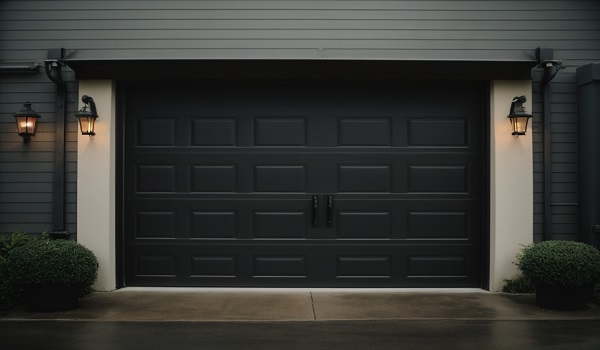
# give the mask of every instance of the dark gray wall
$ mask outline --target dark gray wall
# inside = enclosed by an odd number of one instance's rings
[[[0,233],[10,233],[18,230],[35,233],[52,230],[52,215],[55,125],[55,85],[47,78],[42,69],[40,74],[12,74],[0,73]],[[73,72],[68,72],[63,76],[68,83],[68,112],[66,168],[66,229],[71,232],[76,232],[76,197],[77,123],[74,114],[77,108],[75,104],[78,94]],[[15,120],[13,114],[22,109],[22,103],[30,101],[34,110],[40,115],[36,134],[29,143],[24,143],[22,138],[18,135]]]
[[[568,52],[564,58],[582,60],[598,57],[598,5],[593,1],[303,1],[18,1],[3,1],[0,25],[4,38],[2,58],[13,59],[40,57],[47,47],[63,47],[73,50],[86,49],[77,56],[84,58],[146,57],[213,58],[255,58],[428,59],[493,59],[528,60],[536,46],[552,46]]]
[[[47,49],[64,47],[72,57],[82,59],[170,58],[207,59],[315,59],[533,60],[536,47],[554,47],[555,59],[564,60],[564,69],[551,84],[552,96],[551,112],[552,126],[552,238],[577,239],[577,117],[575,67],[600,60],[600,1],[232,1],[3,1],[0,5],[0,63],[29,62],[45,58]],[[0,232],[18,229],[38,230],[48,226],[52,167],[51,158],[53,119],[52,86],[41,72],[38,76],[0,76],[2,96],[0,100],[0,164],[1,198]],[[541,239],[543,231],[543,137],[539,87],[534,87],[533,110],[535,117],[533,122],[535,195],[535,240]],[[23,147],[11,124],[12,115],[28,97],[36,110],[44,116],[41,132],[28,149]],[[75,175],[74,119],[70,119],[68,170],[69,229],[74,231]],[[69,115],[75,111],[76,85],[70,84]],[[28,187],[27,176],[31,176],[33,187]],[[42,216],[31,214],[37,210]]]
[[[550,205],[550,221],[549,236],[555,239],[578,240],[578,140],[577,95],[575,70],[580,64],[567,59],[564,64],[564,68],[547,87],[551,92],[551,99],[549,115],[551,122],[551,132],[549,136],[551,141],[551,154],[549,158],[551,171],[549,182],[551,190]],[[534,239],[539,242],[544,236],[544,156],[543,152],[544,142],[541,90],[538,85],[534,84],[533,120],[534,162]],[[554,50],[556,59],[563,60],[567,52]]]

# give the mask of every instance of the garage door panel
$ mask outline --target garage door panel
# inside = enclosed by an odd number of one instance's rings
[[[307,278],[308,274],[307,263],[307,257],[300,255],[298,256],[253,256],[253,272],[252,277],[269,277],[278,278],[282,277]]]
[[[456,197],[452,199],[443,197],[439,195],[427,199],[398,195],[394,199],[377,197],[356,199],[351,195],[337,194],[333,201],[334,213],[333,227],[326,230],[323,237],[347,240],[385,239],[394,240],[404,240],[422,243],[427,242],[433,242],[462,241],[475,247],[479,245],[483,235],[481,227],[481,208],[476,200]]]
[[[423,116],[405,116],[395,113],[391,116],[372,114],[368,118],[362,117],[315,115],[310,116],[282,115],[278,117],[209,115],[205,117],[149,118],[145,115],[135,122],[130,122],[130,127],[135,129],[134,140],[129,147],[142,150],[162,147],[168,149],[179,147],[226,149],[231,147],[268,149],[275,148],[314,148],[318,147],[339,148],[429,148],[430,151],[452,149],[476,149],[480,138],[477,125],[471,125],[473,116],[465,115],[445,118],[440,116],[427,115]]]
[[[339,146],[369,146],[376,147],[391,146],[392,127],[391,118],[378,118],[339,118]]]
[[[304,164],[288,165],[258,165],[254,164],[254,192],[307,192],[307,180],[308,166]]]
[[[134,273],[128,276],[129,285],[167,286],[217,286],[225,283],[232,286],[309,286],[317,283],[323,286],[343,286],[366,287],[380,286],[395,287],[419,286],[438,287],[478,287],[480,273],[471,261],[480,257],[472,251],[472,247],[461,245],[417,245],[413,244],[399,245],[382,244],[376,245],[305,244],[292,247],[288,245],[262,245],[184,244],[178,245],[153,246],[139,249]]]
[[[307,122],[306,118],[290,117],[285,118],[255,118],[255,146],[307,146]]]
[[[175,192],[176,188],[176,173],[177,173],[175,165],[169,164],[162,164],[160,165],[138,165],[136,169],[135,186],[136,192]]]
[[[173,117],[169,119],[165,118],[155,119],[143,118],[137,120],[136,141],[136,147],[155,147],[176,146],[176,121]]]
[[[136,239],[143,239],[160,238],[167,239],[176,237],[176,213],[173,211],[137,211],[136,216],[135,228],[134,230]]]
[[[428,277],[445,277],[466,278],[469,274],[468,265],[468,256],[408,256],[408,277],[413,278],[417,277],[421,278]]]
[[[466,165],[445,165],[428,166],[408,165],[408,192],[468,192],[468,171]]]
[[[382,200],[382,195],[366,199],[358,196],[339,194],[333,197],[333,220],[331,228],[324,228],[325,212],[321,210],[316,214],[320,227],[312,228],[312,201],[311,196],[296,200],[278,199],[276,195],[265,196],[263,200],[250,200],[244,197],[231,196],[230,200],[205,199],[201,197],[185,200],[164,198],[159,200],[151,197],[134,201],[128,204],[138,219],[134,230],[136,238],[253,238],[310,238],[325,239],[329,238],[356,239],[386,238],[395,239],[476,239],[475,235],[482,235],[478,226],[481,221],[481,211],[476,201],[456,195],[454,199],[433,195],[428,199],[418,199],[410,195],[397,195],[395,199],[386,198]],[[327,195],[318,195],[318,205],[323,210],[326,205]]]
[[[372,278],[376,277],[379,278],[392,278],[392,256],[337,256],[337,267],[336,278],[363,278],[367,277]]]
[[[434,211],[430,210],[426,211],[407,211],[408,219],[407,238],[414,239],[458,239],[465,240],[470,238],[469,218],[472,214],[465,210],[456,210],[454,207],[452,210],[444,211]]]
[[[190,277],[209,278],[237,278],[237,260],[235,256],[214,256],[190,255],[191,262],[190,273]]]
[[[124,114],[124,215],[123,220],[125,285],[156,286],[327,286],[360,287],[478,287],[481,282],[481,258],[485,232],[482,219],[482,115],[485,85],[477,82],[447,82],[287,81],[231,81],[196,82],[130,83],[121,85],[127,102]],[[326,205],[331,195],[333,207]]]
[[[408,119],[409,146],[448,147],[468,146],[468,122],[464,119],[450,119],[424,118],[412,119]]]
[[[177,270],[176,266],[177,260],[174,255],[163,255],[141,254],[136,256],[134,269],[136,277],[162,277],[173,278],[177,276]]]
[[[238,131],[236,118],[194,118],[189,121],[191,124],[191,141],[189,146],[212,147],[232,147],[237,145],[237,137]]]
[[[133,165],[136,177],[131,178],[127,189],[141,193],[148,192],[168,193],[173,192],[187,193],[192,192],[299,192],[303,193],[322,192],[378,192],[401,193],[420,192],[477,193],[480,188],[480,163],[472,160],[475,155],[463,154],[450,154],[438,155],[415,153],[365,154],[355,155],[346,153],[314,154],[298,154],[287,156],[279,154],[230,155],[226,154],[208,155],[202,159],[187,154],[167,153],[152,157],[148,154],[140,155],[138,165]],[[166,164],[175,158],[179,164]],[[400,157],[405,161],[396,161]]]
[[[191,219],[190,238],[217,239],[236,239],[238,230],[237,215],[236,211],[232,210],[230,211],[190,211]]]
[[[208,200],[199,198],[186,200],[165,198],[161,199],[151,198],[129,202],[127,206],[137,219],[127,226],[126,237],[134,241],[158,239],[297,239],[320,238],[319,229],[312,227],[312,197],[307,196],[302,199],[293,200],[268,197],[263,200],[251,200],[232,197],[230,200]]]
[[[392,211],[339,211],[337,214],[337,233],[336,237],[339,239],[387,239],[392,238]]]
[[[287,239],[294,238],[307,238],[307,216],[305,211],[254,211],[254,223],[253,238]]]
[[[338,165],[337,173],[338,183],[338,189],[334,192],[392,192],[392,185],[391,181],[392,177],[392,168],[391,164],[387,164],[383,165]]]
[[[236,165],[191,165],[191,179],[190,192],[237,192],[237,169]]]

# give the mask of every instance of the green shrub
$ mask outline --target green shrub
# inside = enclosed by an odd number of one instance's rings
[[[0,255],[0,310],[7,309],[16,304],[20,298],[21,293],[18,289],[14,287],[10,282],[8,273],[6,265],[6,259]]]
[[[95,255],[88,249],[74,241],[64,240],[53,240],[43,239],[36,240],[12,250],[6,262],[8,270],[11,276],[11,280],[15,285],[43,284],[62,283],[68,285],[78,285],[88,289],[95,282],[99,265]]]
[[[593,284],[600,281],[600,251],[594,247],[585,243],[570,241],[545,241],[524,247],[517,258],[517,264],[523,273],[524,277],[537,283],[543,283],[551,285],[570,286],[579,286]]]
[[[24,245],[34,240],[31,236],[24,232],[16,232],[8,236],[0,236],[0,257],[7,258],[11,250]]]
[[[22,289],[12,284],[10,278],[10,276],[7,264],[7,259],[11,251],[27,244],[35,239],[23,232],[16,232],[8,236],[0,236],[0,310],[7,309],[19,303],[22,298]]]

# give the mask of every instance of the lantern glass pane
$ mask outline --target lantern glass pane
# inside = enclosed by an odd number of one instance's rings
[[[35,129],[37,118],[29,116],[23,116],[21,117],[16,117],[16,120],[18,129],[18,133],[21,135],[33,135],[35,131]]]
[[[95,118],[91,117],[79,117],[80,127],[82,135],[93,135],[94,133],[94,126]]]
[[[516,129],[517,133],[521,134],[525,134],[527,126],[528,118],[526,117],[519,117],[514,119],[516,119]]]
[[[529,118],[527,117],[516,117],[516,116],[510,118],[513,133],[511,134],[516,135],[525,135],[526,133]]]
[[[88,118],[88,130],[87,130],[89,134],[94,134],[95,119],[97,118]]]

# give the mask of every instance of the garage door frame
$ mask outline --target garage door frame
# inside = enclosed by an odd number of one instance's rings
[[[492,80],[490,92],[490,165],[488,169],[490,173],[490,227],[489,244],[483,248],[490,251],[489,258],[484,263],[489,262],[489,278],[484,278],[484,285],[488,280],[490,289],[497,290],[501,288],[502,278],[510,278],[516,272],[516,268],[512,263],[516,252],[522,244],[526,244],[532,241],[533,212],[532,157],[531,140],[530,136],[517,138],[510,135],[510,126],[506,119],[507,109],[509,105],[506,101],[517,95],[524,94],[531,97],[531,82],[526,77],[522,80]],[[117,153],[117,140],[122,137],[116,125],[117,110],[115,80],[81,80],[79,92],[80,96],[86,94],[94,96],[97,103],[100,116],[97,126],[97,135],[91,138],[78,135],[78,240],[93,250],[99,258],[101,267],[98,281],[95,286],[99,290],[113,290],[118,284],[116,261],[118,257],[117,250],[122,248],[114,234],[117,226],[116,213],[121,209],[115,190],[118,184],[116,180],[117,168],[122,160]],[[85,186],[91,182],[94,186]],[[515,203],[515,199],[524,204]]]
[[[486,135],[489,129],[487,125],[488,117],[488,112],[487,104],[484,97],[488,94],[488,91],[483,91],[481,93],[482,98],[477,107],[481,106],[481,110],[479,114],[482,119],[480,120],[481,124],[479,127],[480,129],[478,133],[481,139],[481,144],[484,149],[481,150],[481,167],[480,172],[481,181],[479,189],[473,190],[480,195],[481,201],[486,208],[481,211],[484,213],[490,212],[486,210],[488,206],[485,193],[489,187],[488,177],[485,170],[489,168],[487,165],[488,163],[487,156],[489,153],[485,149],[489,143],[487,142]],[[482,232],[479,242],[481,249],[479,257],[480,261],[469,263],[481,267],[481,283],[480,287],[485,288],[487,279],[487,270],[485,262],[489,260],[487,249],[488,233],[487,227],[490,227],[485,215],[484,216],[481,221],[481,228],[474,231],[475,232]],[[125,97],[127,89],[131,89],[131,85],[135,88],[136,84],[132,81],[123,81],[116,86],[120,89],[119,98],[120,113],[119,118],[119,126],[118,130],[121,132],[126,129],[124,117],[127,102]],[[117,231],[122,233],[119,241],[122,246],[118,255],[120,259],[118,270],[123,272],[126,265],[123,259],[129,259],[129,265],[131,269],[131,256],[126,256],[126,254],[133,254],[124,247],[129,243],[124,241],[125,237],[124,228]],[[414,82],[407,80],[396,81],[397,85],[409,86],[413,86]],[[119,171],[118,183],[121,185],[120,189],[123,189],[122,184],[124,180],[123,171]],[[121,210],[117,212],[118,222],[123,224],[123,211]],[[124,147],[121,143],[118,147],[119,156],[122,157],[125,151]],[[122,272],[123,276],[119,279],[124,285],[126,279],[131,278],[131,276],[128,277]],[[121,203],[123,202],[125,194],[124,191],[118,193],[118,198],[121,198]],[[302,84],[307,79],[292,81],[292,84]],[[159,87],[165,84],[173,83],[173,81],[166,81],[163,83],[158,84]],[[487,86],[482,83],[478,83],[483,90],[486,90]],[[118,140],[125,140],[126,135],[119,135]],[[165,279],[165,283],[178,283],[176,282],[169,282],[169,279]],[[440,85],[450,85],[448,84],[440,81]],[[123,164],[123,166],[130,166],[120,161],[119,164]],[[197,85],[202,85],[204,81],[199,81]],[[437,85],[435,84],[427,83],[427,86]],[[371,281],[372,285],[375,286],[376,281]],[[211,84],[214,82],[206,81],[206,84]],[[148,279],[142,277],[139,281]],[[400,249],[405,249],[407,248],[397,247]],[[447,285],[445,281],[442,285]],[[384,248],[382,251],[386,251]],[[135,103],[140,103],[139,101]]]

